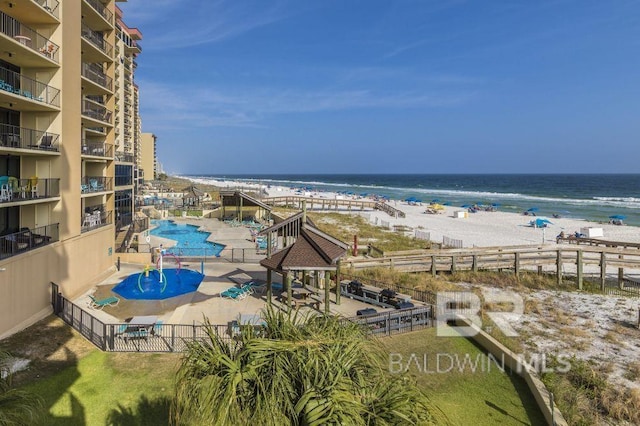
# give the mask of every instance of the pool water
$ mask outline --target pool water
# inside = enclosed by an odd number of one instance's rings
[[[225,247],[223,244],[209,242],[207,239],[211,233],[198,230],[198,226],[186,224],[179,224],[169,220],[159,220],[151,222],[158,227],[150,231],[151,235],[162,237],[176,241],[176,245],[174,247],[167,249],[167,252],[178,256],[187,254],[194,255],[219,256],[221,252]]]
[[[188,269],[170,268],[168,269],[163,269],[163,283],[160,282],[160,272],[156,269],[151,270],[146,273],[144,271],[130,275],[114,287],[113,291],[126,299],[147,300],[158,300],[165,299],[193,292],[197,290],[204,277],[201,273]]]

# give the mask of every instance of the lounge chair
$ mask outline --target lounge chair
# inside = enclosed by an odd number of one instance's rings
[[[219,295],[223,298],[226,298],[231,299],[235,301],[243,300],[246,296],[246,294],[242,292],[237,291],[233,291],[233,289],[229,289],[224,291]],[[237,290],[239,289],[234,289]]]
[[[112,296],[99,300],[94,297],[95,296],[90,295],[89,298],[90,298],[89,307],[93,309],[102,309],[106,306],[117,306],[120,300],[118,297]]]

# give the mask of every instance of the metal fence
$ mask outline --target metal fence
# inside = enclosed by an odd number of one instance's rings
[[[109,352],[183,352],[191,342],[208,340],[207,327],[203,325],[165,324],[158,322],[143,333],[136,332],[132,333],[127,330],[135,329],[137,325],[132,323],[120,323],[106,324],[94,316],[87,310],[71,302],[60,293],[58,285],[52,282],[51,302],[55,314],[101,350]],[[345,319],[345,321],[352,321],[365,327],[374,335],[389,335],[413,331],[434,326],[433,305],[419,307]],[[210,326],[219,338],[230,344],[234,342],[233,335],[235,335],[233,324]]]
[[[377,287],[383,289],[390,289],[398,293],[408,295],[413,299],[428,304],[436,304],[436,293],[430,291],[406,287],[394,283],[384,282],[366,278],[349,275],[345,274],[341,274],[342,279],[357,280],[366,285]]]

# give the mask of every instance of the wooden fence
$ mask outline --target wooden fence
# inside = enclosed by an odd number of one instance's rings
[[[344,268],[362,269],[378,267],[392,268],[403,272],[431,272],[434,276],[439,272],[492,270],[496,271],[511,270],[517,275],[526,269],[541,272],[545,268],[554,270],[558,283],[562,282],[565,264],[574,266],[579,289],[582,289],[585,266],[598,268],[600,285],[602,292],[607,288],[607,270],[616,270],[619,288],[624,290],[628,286],[632,287],[629,280],[625,281],[624,269],[640,271],[640,250],[585,246],[579,248],[563,246],[516,246],[501,248],[483,248],[440,250],[425,250],[418,254],[400,255],[401,256],[388,255],[384,257],[363,259],[355,258],[342,261]]]

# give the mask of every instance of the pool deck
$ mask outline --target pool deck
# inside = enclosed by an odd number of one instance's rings
[[[154,315],[165,324],[202,324],[206,316],[210,323],[224,325],[244,314],[259,314],[266,306],[266,292],[262,295],[255,293],[239,301],[223,298],[219,294],[231,286],[236,286],[239,279],[257,279],[266,281],[266,269],[257,263],[233,263],[220,259],[215,262],[201,264],[200,262],[182,262],[182,267],[200,272],[203,265],[205,277],[196,292],[161,300],[128,300],[110,290],[131,274],[143,272],[145,265],[133,264],[122,264],[121,269],[72,302],[86,309],[92,294],[99,299],[115,296],[120,299],[119,305],[106,307],[102,310],[88,309],[91,313],[103,322],[109,324],[124,322],[134,316],[147,315]],[[216,219],[208,219],[187,217],[171,219],[178,223],[184,223],[199,226],[200,230],[212,233],[207,240],[226,245],[225,249],[240,248],[256,248],[248,228],[244,227],[232,227]],[[379,312],[393,311],[342,296],[340,305],[335,305],[335,294],[332,292],[330,308],[331,314],[353,318],[358,310],[374,307]],[[151,246],[157,246],[161,243],[167,248],[171,246],[173,241],[151,235]],[[278,293],[274,292],[273,306],[284,309],[284,305],[276,300]],[[173,268],[177,266],[173,259],[166,259],[165,268]],[[321,312],[307,306],[301,306],[300,312]],[[273,282],[282,282],[281,276],[274,274]],[[323,292],[319,296],[324,299]],[[325,305],[321,305],[322,313]]]
[[[106,307],[102,310],[94,310],[87,308],[90,313],[106,324],[121,323],[134,316],[143,315],[155,315],[166,324],[202,324],[206,316],[210,323],[224,325],[244,314],[259,314],[266,306],[266,295],[253,294],[239,301],[222,298],[220,293],[232,286],[238,286],[231,278],[235,276],[266,280],[266,270],[258,264],[222,262],[224,263],[204,263],[205,277],[196,292],[163,300],[128,300],[112,292],[111,289],[130,274],[142,272],[144,268],[140,265],[122,264],[120,270],[83,295],[73,301],[84,308],[88,305],[90,294],[94,294],[98,299],[110,296],[117,296],[120,300],[117,306]],[[374,307],[379,313],[392,310],[374,306],[342,296],[340,305],[335,304],[335,294],[331,293],[331,314],[353,318],[358,310]],[[187,262],[181,267],[199,271],[201,265]],[[320,312],[310,307],[302,306],[300,312]],[[277,301],[274,293],[273,305],[282,309],[283,305]],[[273,281],[281,281],[278,275]]]

